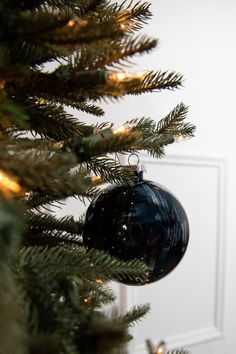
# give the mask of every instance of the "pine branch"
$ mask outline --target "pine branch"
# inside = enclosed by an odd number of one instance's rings
[[[87,169],[91,171],[96,175],[101,176],[102,183],[103,182],[108,182],[118,184],[120,183],[125,185],[127,184],[132,185],[134,182],[134,178],[133,174],[128,171],[121,165],[117,163],[117,161],[107,157],[99,157],[95,158],[95,157],[90,160],[85,162],[85,165]]]
[[[182,85],[182,81],[183,79],[181,74],[173,72],[169,72],[165,71],[165,72],[158,71],[156,72],[151,72],[147,74],[144,78],[138,81],[139,80],[132,80],[123,84],[123,88],[124,88],[126,94],[135,94],[135,95],[147,92],[152,92],[161,90],[166,89],[173,89],[177,88]]]
[[[136,323],[140,321],[150,310],[150,306],[148,304],[146,305],[141,305],[133,307],[132,309],[123,316],[119,317],[117,320],[118,322],[123,324],[123,325],[128,327],[132,326]]]
[[[41,231],[37,229],[31,228],[25,233],[24,237],[24,241],[21,243],[28,246],[43,246],[46,244],[51,247],[53,246],[64,245],[64,246],[69,245],[83,246],[82,237],[75,234],[72,234],[67,232],[54,230],[52,231],[46,231],[48,230]]]
[[[180,136],[183,138],[188,138],[193,136],[195,130],[195,126],[189,123],[184,123],[188,109],[189,108],[181,103],[174,108],[168,115],[157,123],[153,120],[149,118],[132,119],[129,123],[134,125],[133,131],[137,131],[142,133],[140,141],[136,145],[136,149],[145,149],[150,152],[152,156],[161,157],[164,152],[164,146],[172,143]]]
[[[181,133],[184,137],[192,137],[195,129],[192,124],[186,123],[184,124],[183,122],[185,119],[188,112],[188,107],[186,106],[182,103],[181,103],[175,107],[167,116],[158,122],[156,129],[157,133],[161,134],[165,133],[170,132],[173,134],[177,134]]]
[[[22,129],[26,129],[29,127],[28,120],[29,118],[25,111],[24,107],[18,105],[14,102],[6,97],[4,97],[4,96],[0,98],[0,129],[2,132],[6,132],[6,130],[14,124],[18,126]]]
[[[127,62],[129,57],[132,57],[136,54],[141,54],[147,52],[147,53],[157,46],[157,40],[146,37],[136,37],[134,38],[126,38],[120,41],[118,40],[105,42],[101,45],[97,46],[83,46],[80,51],[76,52],[70,59],[71,65],[74,66],[74,70],[84,70],[97,69],[102,68],[108,65],[112,67],[118,64],[123,65]]]
[[[71,17],[71,14],[67,13],[60,12],[60,14],[50,12],[41,10],[34,12],[13,12],[13,14],[11,9],[5,11],[1,18],[2,22],[2,27],[3,29],[0,36],[1,40],[3,40],[12,44],[11,41],[21,41],[25,40],[30,41],[35,43],[39,41],[44,40],[48,33],[52,33],[57,27],[65,26]],[[11,18],[11,21],[8,20]],[[8,12],[11,11],[11,13]]]
[[[65,45],[68,47],[72,45],[75,50],[74,45],[81,45],[84,43],[96,43],[96,41],[103,41],[109,38],[119,38],[124,36],[124,32],[118,28],[115,20],[112,20],[100,23],[89,18],[84,21],[82,17],[80,20],[76,21],[72,27],[64,26],[54,32],[49,32],[42,36],[42,40],[48,44],[48,47],[54,49],[59,47],[57,46]],[[69,21],[69,18],[66,19]],[[70,17],[73,18],[73,16]]]
[[[83,281],[83,283],[79,282],[78,283],[79,292],[82,299],[89,299],[89,307],[92,309],[100,308],[104,305],[111,304],[114,300],[115,302],[116,297],[113,292],[109,287],[102,285],[100,285],[104,282],[99,279],[97,279],[95,283]]]
[[[152,342],[150,341],[152,340],[147,339],[146,341],[146,345],[148,352],[148,354],[154,354],[156,350],[155,351],[155,347],[154,347]]]
[[[56,279],[71,275],[75,275],[80,278],[94,281],[99,277],[105,280],[114,277],[120,281],[124,277],[130,280],[138,280],[143,281],[147,275],[147,266],[138,260],[134,260],[126,262],[118,260],[102,251],[92,250],[85,252],[79,248],[64,248],[61,246],[48,249],[44,247],[32,247],[22,248],[20,258],[20,267],[31,272],[36,272],[44,278],[44,283],[47,280],[53,283]]]
[[[26,114],[28,115],[29,119],[30,130],[33,131],[41,136],[52,139],[56,141],[66,140],[75,136],[84,136],[85,124],[80,122],[74,117],[72,115],[65,112],[62,106],[48,102],[43,100],[44,103],[40,103],[41,98],[33,100],[31,99],[25,99],[24,103]]]
[[[43,187],[38,187],[36,191],[29,197],[26,203],[27,207],[31,209],[48,204],[71,197],[77,197],[81,199],[87,197],[87,198],[95,196],[97,192],[97,190],[94,186],[91,178],[85,175],[86,172],[82,173],[81,171],[72,175],[68,174],[64,174],[61,178],[57,178],[56,180],[52,180],[52,182],[45,183]]]
[[[26,216],[26,220],[28,227],[38,231],[51,230],[51,231],[55,230],[64,231],[70,234],[77,235],[81,235],[83,230],[83,224],[82,220],[80,221],[75,221],[73,217],[74,216],[66,216],[62,218],[57,219],[54,215],[43,213],[36,213],[31,211],[27,211]]]
[[[61,245],[59,244],[70,245],[75,244],[80,247],[83,243],[82,243],[83,221],[81,217],[79,221],[75,221],[73,217],[69,216],[58,219],[54,216],[48,213],[46,214],[41,212],[37,213],[30,211],[26,213],[26,229],[24,235],[24,244],[31,245],[45,245],[45,243],[51,246]]]
[[[63,9],[68,7],[69,8],[78,16],[84,15],[89,13],[90,12],[92,13],[96,11],[97,8],[101,2],[104,2],[104,0],[68,0],[47,0],[46,3],[52,8]]]
[[[105,112],[104,111],[103,109],[93,104],[88,103],[84,102],[76,102],[69,104],[71,103],[67,102],[67,105],[71,106],[83,112],[84,112],[97,116],[103,116]]]
[[[149,9],[150,8],[150,4],[146,2],[142,3],[138,2],[133,6],[133,1],[124,1],[120,4],[116,3],[107,3],[109,4],[101,9],[106,19],[112,17],[116,17],[118,23],[129,24],[129,29],[138,30],[150,19],[152,15]]]
[[[57,62],[62,63],[63,60],[66,60],[66,56],[72,52],[67,50],[69,49],[64,47],[56,48],[50,48],[43,43],[39,42],[40,43],[33,43],[29,41],[18,41],[9,49],[9,53],[8,53],[11,64],[15,64],[30,65],[32,68],[37,69],[43,66],[44,63],[53,61]]]
[[[50,100],[54,103],[57,103],[64,104],[70,107],[83,111],[87,113],[92,114],[96,116],[100,116],[104,115],[104,113],[103,109],[98,106],[95,105],[88,102],[85,102],[84,98],[80,97],[80,99],[74,100],[73,98],[69,97],[64,97],[51,95],[47,97]]]
[[[15,274],[12,270],[12,263],[14,262],[15,252],[15,248],[19,246],[22,228],[22,217],[19,206],[15,202],[3,201],[0,200],[0,314],[0,340],[2,353],[13,353],[22,354],[26,353],[27,349],[28,334],[27,331],[27,307],[24,301],[24,292],[20,284],[17,282]]]
[[[15,150],[13,159],[10,152],[0,151],[0,160],[1,162],[0,166],[5,172],[15,177],[23,188],[30,189],[34,189],[44,185],[49,185],[56,178],[63,175],[71,168],[76,164],[75,155],[66,153],[54,154],[50,151],[28,151],[23,153]]]
[[[117,15],[117,20],[122,24],[127,27],[128,32],[140,30],[148,21],[152,16],[152,14],[150,11],[150,3],[144,2],[146,3],[142,3],[138,2],[133,6],[132,5],[133,1],[132,0],[126,8],[124,7],[125,3],[125,2],[119,6],[118,7],[119,9]]]
[[[140,134],[135,132],[133,134],[116,136],[110,130],[107,137],[99,134],[95,134],[90,136],[91,137],[81,139],[77,139],[68,144],[68,148],[70,148],[77,156],[79,161],[82,162],[86,161],[96,156],[103,155],[110,153],[117,152],[128,152],[132,150],[132,146],[139,140]]]

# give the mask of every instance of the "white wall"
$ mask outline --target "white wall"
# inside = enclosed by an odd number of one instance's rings
[[[235,114],[236,50],[236,20],[236,2],[232,0],[152,0],[152,9],[154,16],[150,24],[143,31],[160,39],[160,46],[150,55],[141,56],[137,61],[141,69],[167,69],[181,72],[185,78],[184,87],[176,92],[171,91],[126,98],[119,103],[107,105],[105,120],[115,121],[118,127],[125,121],[136,117],[149,116],[159,120],[181,101],[190,106],[188,120],[197,125],[196,137],[189,141],[173,145],[166,150],[167,154],[161,163],[153,163],[144,156],[151,178],[174,191],[186,208],[191,222],[191,241],[186,255],[178,268],[166,278],[150,286],[139,288],[124,288],[127,306],[139,302],[151,302],[153,313],[138,328],[136,341],[131,353],[144,353],[143,340],[148,336],[157,341],[164,338],[172,345],[186,345],[195,354],[205,354],[211,352],[215,354],[231,354],[236,352],[236,337],[234,331],[236,327],[236,288],[234,271],[236,267],[235,252],[236,247],[235,226],[236,182],[236,144],[235,140],[236,128]],[[80,211],[76,201],[68,207],[75,214]],[[86,116],[89,122],[93,119]]]

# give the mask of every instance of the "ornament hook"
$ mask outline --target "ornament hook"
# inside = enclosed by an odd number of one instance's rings
[[[137,176],[138,180],[138,182],[141,182],[143,179],[143,172],[146,171],[144,166],[140,164],[140,160],[138,154],[135,153],[131,153],[128,158],[128,163],[131,169],[132,168],[134,170]],[[136,164],[131,164],[131,160],[130,162],[131,157],[135,157],[137,160]]]
[[[137,161],[135,165],[137,165],[138,166],[140,162],[140,160],[138,154],[134,153],[131,153],[128,158],[128,164],[131,165],[130,159],[133,157],[136,157],[137,159]]]

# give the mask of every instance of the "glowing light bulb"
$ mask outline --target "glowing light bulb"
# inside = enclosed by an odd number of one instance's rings
[[[117,72],[109,73],[107,79],[107,81],[113,83],[113,82],[117,83],[128,82],[132,80],[139,80],[143,79],[147,76],[149,72],[147,71],[141,71],[139,72],[132,73],[124,72]]]
[[[133,127],[135,125],[128,123],[127,123],[116,129],[113,129],[113,133],[116,135],[128,135]]]
[[[88,23],[88,21],[86,20],[84,20],[77,18],[73,19],[70,19],[67,23],[67,27],[71,28],[75,26],[75,25],[78,26],[83,27],[87,25]]]
[[[42,105],[45,104],[46,100],[44,98],[40,98],[35,102],[37,106],[38,105]]]
[[[166,352],[166,343],[162,341],[161,341],[157,347],[156,353],[154,354],[165,354]]]
[[[4,89],[5,87],[5,80],[0,80],[0,90]]]
[[[120,27],[122,30],[126,30],[128,27],[128,25],[124,23],[122,23],[121,22]]]
[[[70,28],[74,26],[75,25],[75,21],[72,19],[67,22],[67,27],[71,27]]]
[[[19,193],[21,190],[21,186],[9,176],[1,170],[0,171],[0,188],[3,192],[7,193],[8,192]]]
[[[101,176],[97,175],[91,177],[93,183],[96,183],[101,182],[101,178],[102,180]]]
[[[57,149],[59,149],[63,148],[65,143],[62,141],[54,143],[53,142],[53,147]]]
[[[185,138],[181,133],[176,133],[175,135],[174,133],[174,138],[175,142],[181,142],[186,139]]]

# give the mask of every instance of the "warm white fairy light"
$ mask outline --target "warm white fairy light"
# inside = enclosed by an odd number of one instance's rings
[[[67,27],[74,27],[75,23],[75,20],[72,19],[67,22]]]
[[[5,80],[0,80],[0,90],[3,90],[5,87]]]
[[[65,143],[64,141],[61,141],[53,143],[53,147],[57,149],[62,149],[64,147]]]
[[[4,172],[1,169],[0,171],[0,188],[3,192],[8,193],[16,193],[16,194],[20,192],[21,190],[21,186],[13,179]]]
[[[91,176],[91,179],[93,183],[97,183],[101,182],[102,179],[101,176],[97,175],[93,175],[95,176]]]
[[[88,23],[88,21],[87,20],[83,20],[78,18],[73,18],[75,19],[71,19],[66,23],[68,24],[66,24],[68,28],[72,28],[76,26],[83,27],[87,25]]]
[[[176,133],[175,135],[174,133],[174,138],[175,142],[181,142],[186,139],[185,138],[181,133]]]
[[[157,354],[163,354],[164,352],[164,351],[163,347],[159,347],[157,350]]]
[[[142,71],[133,73],[121,71],[122,72],[112,72],[108,73],[107,80],[108,82],[113,83],[117,83],[128,82],[134,80],[139,80],[143,79],[147,76],[149,72],[147,71]]]
[[[165,342],[161,341],[163,342],[160,342],[156,350],[156,353],[154,354],[165,354],[166,352],[166,346]]]
[[[46,101],[44,98],[39,98],[36,102],[35,101],[36,105],[44,105]]]
[[[129,123],[127,123],[116,129],[113,129],[114,136],[115,135],[129,135],[130,132],[134,125]]]

